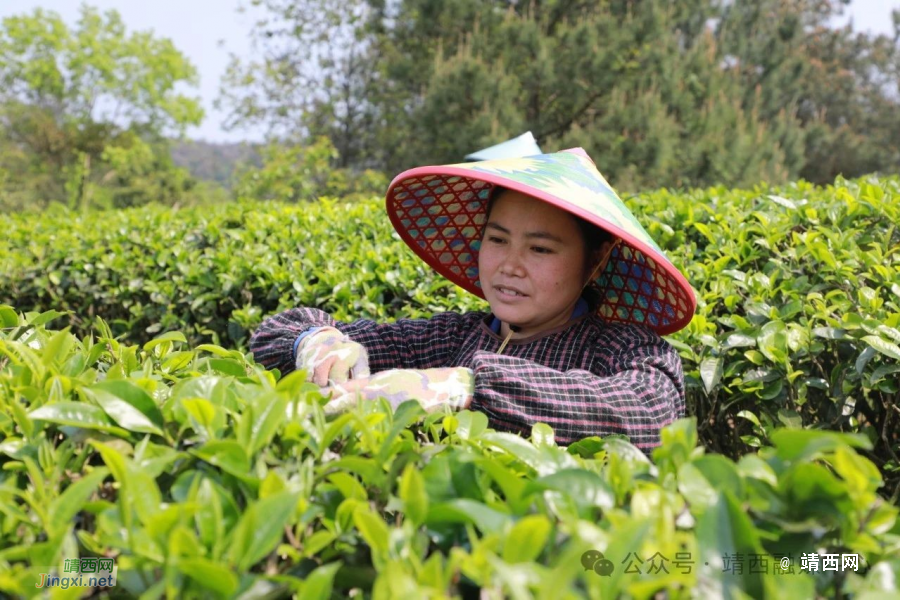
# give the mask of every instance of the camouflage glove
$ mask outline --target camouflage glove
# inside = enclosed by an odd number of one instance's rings
[[[296,370],[307,369],[307,379],[322,387],[346,382],[351,379],[368,377],[370,373],[367,352],[363,346],[355,342],[334,327],[323,327],[322,329],[308,336],[301,341],[296,354]]]
[[[474,374],[471,369],[459,367],[457,368],[436,368],[420,370],[408,369],[396,369],[383,371],[366,378],[356,379],[323,390],[324,394],[333,393],[331,400],[324,406],[325,414],[335,414],[355,406],[358,397],[370,401],[385,397],[395,410],[405,400],[416,399],[428,413],[446,405],[455,410],[467,408],[471,402],[474,394]]]

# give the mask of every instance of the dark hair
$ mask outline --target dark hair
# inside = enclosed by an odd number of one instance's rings
[[[614,241],[616,237],[607,231],[579,217],[572,215],[580,231],[586,252],[584,270],[592,268],[591,259],[604,243]],[[587,302],[592,313],[602,302],[602,293],[594,279],[584,289],[581,295]],[[489,218],[495,201],[508,189],[500,186],[495,186],[489,194],[485,220]]]

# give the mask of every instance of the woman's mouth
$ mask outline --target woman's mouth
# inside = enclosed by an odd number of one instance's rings
[[[506,298],[522,298],[527,297],[527,295],[515,289],[502,286],[494,286],[500,296]]]

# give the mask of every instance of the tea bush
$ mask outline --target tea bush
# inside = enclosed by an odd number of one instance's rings
[[[758,447],[776,424],[861,432],[876,444],[875,461],[896,480],[900,350],[900,208],[898,178],[872,179],[838,183],[823,190],[801,182],[778,190],[732,191],[717,189],[675,197],[664,191],[648,195],[638,204],[651,233],[685,270],[700,299],[697,313],[690,325],[673,339],[692,375],[694,414],[702,416],[701,433],[709,448],[737,456],[746,445]]]
[[[247,354],[212,344],[191,345],[181,332],[167,332],[139,346],[117,341],[107,323],[97,318],[86,338],[46,327],[60,312],[18,314],[12,307],[0,305],[0,593],[29,598],[45,591],[34,586],[52,566],[62,573],[71,560],[96,556],[116,562],[116,588],[94,590],[97,597],[328,597],[650,598],[661,592],[669,597],[874,597],[895,589],[900,569],[900,539],[896,507],[878,495],[883,481],[875,465],[857,451],[873,449],[867,436],[784,427],[768,430],[757,452],[734,461],[699,447],[695,420],[683,419],[666,428],[651,461],[623,438],[590,438],[560,449],[549,426],[536,424],[529,439],[488,429],[485,415],[473,412],[424,414],[416,402],[403,403],[394,413],[385,401],[361,404],[346,414],[325,418],[317,388],[302,381],[303,372],[282,378],[255,365]],[[54,597],[78,597],[84,588],[54,589]]]
[[[867,456],[878,466],[888,483],[888,496],[896,500],[900,490],[897,429],[900,361],[900,183],[896,177],[877,179],[873,177],[818,188],[802,181],[779,189],[761,185],[751,190],[705,189],[678,194],[663,190],[625,199],[627,204],[692,283],[700,302],[691,326],[669,338],[684,359],[690,413],[697,416],[699,436],[706,448],[736,458],[768,442],[777,425],[862,433],[874,446]],[[0,246],[0,300],[23,310],[57,310],[69,313],[60,321],[81,337],[88,334],[93,317],[103,317],[118,340],[141,345],[163,331],[180,330],[192,346],[208,342],[242,350],[262,317],[298,305],[321,307],[341,320],[428,316],[438,311],[484,309],[487,305],[443,280],[411,253],[393,232],[379,200],[349,203],[327,198],[317,203],[300,205],[246,203],[175,211],[160,207],[80,215],[61,210],[39,216],[9,215]]]

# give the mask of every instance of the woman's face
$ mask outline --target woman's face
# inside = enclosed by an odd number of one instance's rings
[[[478,258],[481,287],[494,315],[501,321],[501,335],[507,336],[510,324],[520,327],[515,337],[522,338],[562,325],[568,321],[589,275],[585,268],[585,245],[574,216],[548,204],[516,191],[506,190],[495,201],[485,229]]]

